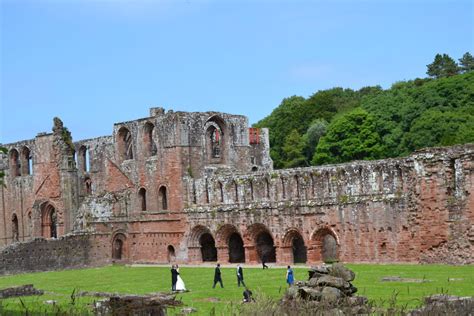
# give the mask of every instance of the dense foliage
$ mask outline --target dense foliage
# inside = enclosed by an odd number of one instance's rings
[[[423,147],[442,146],[474,142],[474,77],[472,56],[467,52],[460,60],[459,66],[447,55],[437,55],[436,59],[444,59],[444,66],[436,67],[428,64],[428,71],[435,69],[440,75],[432,75],[436,78],[417,79],[393,84],[391,88],[384,90],[379,86],[363,88],[359,90],[336,88],[317,92],[308,98],[294,96],[287,98],[267,117],[254,125],[258,127],[268,127],[270,131],[271,154],[276,168],[283,168],[344,162],[352,160],[375,159],[403,156]],[[453,74],[453,62],[457,69]]]

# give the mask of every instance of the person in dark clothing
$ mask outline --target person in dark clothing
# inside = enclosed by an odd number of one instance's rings
[[[213,288],[215,288],[216,284],[219,282],[221,286],[221,288],[223,288],[223,284],[221,276],[220,265],[219,263],[218,263],[215,269],[214,281]]]
[[[253,297],[252,296],[252,292],[247,288],[245,288],[245,291],[243,293],[243,301],[244,303],[248,303],[252,301],[255,301]]]
[[[263,269],[268,269],[268,266],[265,264],[266,260],[266,256],[264,255],[261,256],[262,265]]]
[[[178,271],[176,269],[175,265],[172,265],[171,271],[172,283],[172,291],[175,291],[176,289],[176,285],[177,281]]]
[[[244,284],[243,269],[240,264],[237,267],[237,276],[238,286],[240,287],[241,283],[244,287],[246,287],[245,282]]]

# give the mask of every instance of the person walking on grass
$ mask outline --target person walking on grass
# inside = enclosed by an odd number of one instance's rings
[[[294,281],[293,271],[289,265],[288,265],[287,269],[286,278],[286,282],[287,282],[289,286],[293,285]]]
[[[215,269],[214,280],[213,288],[215,288],[216,284],[219,282],[221,286],[221,288],[223,288],[223,284],[221,276],[220,265],[219,263],[218,263]]]
[[[243,269],[239,263],[237,266],[237,276],[238,286],[239,288],[241,284],[245,287],[246,287],[245,282],[244,284]]]

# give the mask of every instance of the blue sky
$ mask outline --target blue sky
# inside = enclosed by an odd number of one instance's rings
[[[466,51],[474,52],[474,1],[336,1],[222,1],[81,0],[0,0],[1,22],[0,144],[32,138],[39,132],[51,130],[53,116],[60,116],[71,131],[75,140],[110,135],[115,122],[131,120],[147,116],[149,107],[160,106],[177,111],[204,111],[211,110],[247,115],[251,124],[265,117],[286,97],[293,95],[309,96],[318,90],[338,86],[357,89],[364,86],[379,84],[386,88],[396,81],[425,76],[426,64],[430,63],[436,53],[447,53],[457,59]]]

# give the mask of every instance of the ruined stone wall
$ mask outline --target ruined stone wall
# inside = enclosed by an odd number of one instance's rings
[[[307,261],[312,262],[322,261],[325,236],[330,235],[337,241],[337,258],[344,261],[403,262],[435,261],[462,262],[473,262],[473,217],[474,207],[472,202],[474,145],[467,145],[447,148],[435,148],[415,153],[407,158],[365,162],[361,161],[345,164],[237,175],[233,174],[215,173],[199,179],[188,179],[188,192],[194,192],[187,196],[189,228],[185,243],[190,247],[189,260],[198,261],[202,259],[200,236],[209,232],[215,239],[219,260],[225,262],[229,260],[228,248],[229,235],[236,232],[243,238],[246,262],[259,262],[257,239],[262,232],[268,232],[273,239],[277,263],[292,262],[294,254],[292,241],[298,236],[302,238],[307,249]],[[457,254],[449,254],[448,247],[456,247]]]
[[[61,237],[57,239],[47,239],[39,238],[26,242],[20,242],[9,245],[1,250],[0,267],[0,275],[22,273],[27,272],[46,271],[88,267],[106,264],[110,262],[110,253],[111,251],[109,242],[104,242],[102,236],[89,234],[87,235],[70,235]]]

